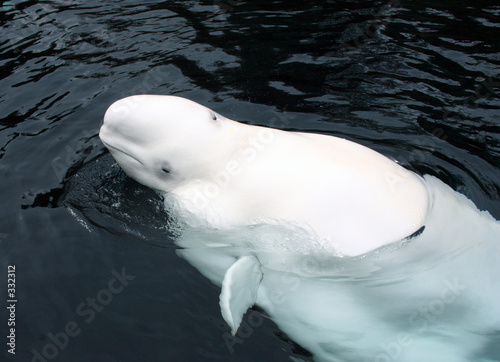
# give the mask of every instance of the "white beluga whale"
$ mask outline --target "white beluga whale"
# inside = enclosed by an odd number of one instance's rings
[[[367,147],[337,137],[272,129],[238,123],[190,100],[173,96],[139,95],[122,99],[109,106],[99,137],[118,163],[129,176],[164,195],[166,206],[185,227],[177,242],[182,248],[178,253],[214,283],[221,286],[220,306],[222,315],[232,331],[225,343],[236,345],[242,342],[237,333],[247,310],[254,305],[260,306],[278,326],[294,340],[312,353],[316,360],[341,361],[373,360],[378,361],[466,361],[486,353],[491,338],[500,339],[499,287],[500,225],[489,213],[480,211],[466,198],[431,176],[421,177]]]
[[[424,226],[428,208],[428,193],[421,178],[371,149],[346,140],[325,135],[289,132],[237,123],[187,99],[171,96],[149,96],[145,95],[119,100],[108,109],[100,135],[101,139],[126,173],[144,185],[173,194],[184,208],[193,212],[214,227],[228,227],[253,224],[268,220],[283,220],[308,227],[334,251],[346,255],[359,255],[409,236]]]

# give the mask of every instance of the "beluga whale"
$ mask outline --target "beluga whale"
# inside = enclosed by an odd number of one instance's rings
[[[499,289],[500,223],[487,212],[479,211],[471,201],[432,176],[420,176],[370,148],[342,138],[319,134],[287,131],[239,123],[195,102],[178,96],[138,95],[118,100],[107,109],[99,135],[102,142],[128,176],[163,195],[166,207],[185,227],[179,238],[180,254],[221,289],[220,304],[222,316],[230,328],[230,337],[235,339],[248,309],[257,304],[292,339],[311,352],[316,360],[334,361],[367,360],[383,361],[404,360],[412,361],[431,360],[466,361],[488,345],[489,338],[500,330]]]

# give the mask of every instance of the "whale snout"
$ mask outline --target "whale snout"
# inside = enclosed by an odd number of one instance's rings
[[[105,114],[102,126],[99,133],[100,138],[117,162],[128,175],[147,186],[164,191],[172,189],[173,185],[179,185],[185,178],[184,173],[195,179],[203,176],[207,169],[222,167],[232,156],[234,152],[233,146],[238,147],[238,140],[245,137],[246,132],[239,132],[237,137],[233,131],[239,125],[235,122],[229,126],[225,118],[195,102],[177,96],[137,95],[121,99],[110,105]]]
[[[111,145],[110,146],[111,140],[111,133],[108,127],[104,124],[103,124],[100,129],[99,133],[99,137],[102,143],[109,149]]]
[[[137,132],[144,122],[144,120],[148,118],[148,108],[147,101],[150,96],[142,95],[136,95],[120,99],[109,106],[104,116],[103,123],[101,130],[104,134],[112,132],[116,133],[118,132],[127,135],[131,135]]]
[[[119,144],[121,139],[123,138],[119,131],[115,129],[115,127],[109,125],[109,123],[104,122],[100,129],[99,133],[99,137],[101,141],[110,151],[113,149],[120,149]]]
[[[99,132],[99,136],[102,142],[109,148],[108,146],[114,134],[116,134],[119,129],[120,121],[125,115],[125,109],[122,104],[121,100],[115,102],[110,106],[108,108],[104,116],[103,123],[101,127]]]
[[[141,139],[141,125],[140,118],[135,115],[133,111],[137,108],[138,104],[143,101],[142,96],[132,96],[118,100],[109,106],[104,116],[103,123],[99,132],[99,136],[102,142],[120,164],[123,168],[123,159],[126,155],[126,160],[133,159],[141,163],[139,155],[139,146],[143,143]]]
[[[103,123],[100,130],[99,136],[105,145],[117,146],[124,143],[141,144],[146,144],[154,133],[150,131],[151,126],[148,121],[151,117],[152,107],[148,107],[148,100],[152,97],[145,95],[136,95],[120,99],[109,106],[104,116]]]

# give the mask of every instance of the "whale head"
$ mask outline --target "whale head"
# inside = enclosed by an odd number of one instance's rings
[[[101,140],[124,171],[131,177],[144,185],[157,190],[168,191],[180,185],[186,180],[193,180],[201,178],[210,171],[218,167],[217,163],[228,159],[231,155],[231,141],[244,125],[234,122],[199,104],[183,98],[174,96],[138,95],[118,100],[109,107],[104,116],[104,121],[99,134]]]

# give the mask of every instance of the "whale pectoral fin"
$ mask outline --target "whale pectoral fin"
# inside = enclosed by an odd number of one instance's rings
[[[263,276],[260,264],[256,257],[252,256],[244,256],[236,261],[226,272],[222,284],[222,288],[220,296],[220,304],[222,316],[231,329],[232,335],[235,335],[248,308],[252,307],[255,303],[259,286]]]

